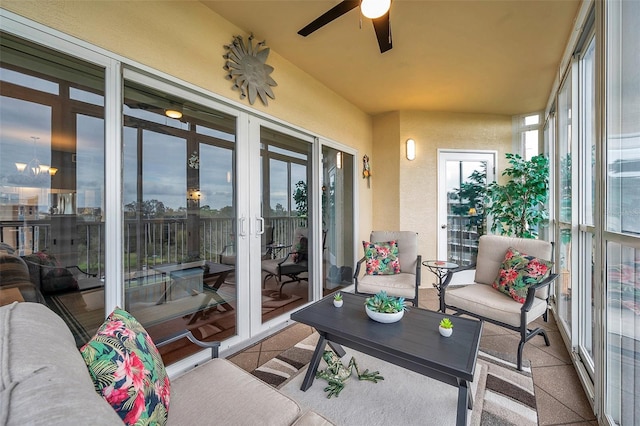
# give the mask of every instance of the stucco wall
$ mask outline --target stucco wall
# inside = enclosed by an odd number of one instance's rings
[[[249,106],[248,101],[239,100],[239,92],[231,90],[232,83],[225,78],[226,72],[223,68],[225,50],[223,46],[230,43],[235,35],[248,35],[198,2],[136,1],[121,2],[107,1],[49,1],[3,0],[2,8],[173,76],[236,102]],[[265,107],[258,99],[252,108],[319,135],[355,148],[361,154],[371,152],[372,142],[371,117],[343,99],[272,50],[267,63],[275,68],[272,76],[279,85],[274,88],[275,98]],[[359,232],[364,239],[371,229],[371,192],[363,180],[359,178]]]
[[[373,230],[400,230],[400,202],[401,196],[398,191],[400,187],[400,155],[398,151],[398,141],[400,137],[400,112],[391,112],[376,116],[373,125],[373,137],[374,143],[371,158],[372,175],[371,180],[371,189],[373,197]]]
[[[375,159],[378,165],[373,178],[375,187],[373,224],[376,229],[396,227],[401,230],[414,230],[419,233],[419,248],[424,260],[437,258],[437,231],[439,227],[437,213],[438,149],[475,150],[497,150],[497,177],[501,174],[506,164],[504,154],[512,150],[512,123],[511,116],[457,113],[414,111],[403,111],[395,114],[384,114],[374,117],[374,152],[378,155]],[[410,138],[416,140],[416,158],[413,162],[406,159],[405,141]],[[386,174],[386,170],[395,175],[383,184],[377,181]],[[393,200],[397,195],[398,203],[384,201],[389,199]],[[378,144],[390,144],[383,148]],[[424,274],[423,279],[432,279]]]

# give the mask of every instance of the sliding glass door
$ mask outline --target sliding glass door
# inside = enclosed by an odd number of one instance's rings
[[[311,137],[263,120],[251,119],[250,142],[253,154],[259,150],[260,167],[249,169],[251,180],[258,179],[257,185],[250,185],[261,189],[261,193],[251,199],[251,222],[255,228],[252,238],[260,244],[260,251],[253,256],[252,269],[260,268],[259,280],[252,281],[251,289],[254,302],[258,294],[262,323],[266,323],[305,304],[313,299],[315,257],[319,244],[314,225],[314,179],[312,173],[314,141]]]
[[[237,334],[238,297],[235,276],[237,266],[235,244],[239,231],[236,226],[235,187],[236,117],[204,105],[138,82],[127,80],[124,87],[123,120],[123,200],[124,208],[123,233],[124,305],[147,329],[153,338],[158,339],[182,329],[190,329],[197,338],[204,340],[223,340]],[[177,345],[163,353],[166,362],[170,362],[193,350]]]

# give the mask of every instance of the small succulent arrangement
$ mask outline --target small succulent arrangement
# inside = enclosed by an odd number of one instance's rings
[[[397,313],[408,309],[407,308],[404,303],[405,298],[401,297],[388,296],[385,291],[381,291],[374,295],[365,299],[365,306],[370,310],[374,312],[385,313]]]
[[[342,293],[338,292],[334,294],[334,300],[337,301],[342,301],[343,299]]]
[[[450,319],[448,318],[443,318],[440,322],[439,326],[445,329],[452,329],[453,327],[453,325]]]

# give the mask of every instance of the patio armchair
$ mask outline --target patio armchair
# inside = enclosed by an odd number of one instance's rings
[[[262,271],[266,273],[263,279],[263,288],[265,288],[267,279],[275,278],[280,286],[278,296],[278,298],[283,298],[282,290],[285,285],[294,282],[299,282],[303,280],[308,280],[308,276],[303,274],[308,272],[308,228],[303,227],[299,227],[294,230],[293,243],[285,257],[281,258],[263,260],[261,264]]]
[[[383,290],[389,295],[397,297],[403,297],[417,307],[419,296],[418,291],[421,279],[421,257],[418,253],[418,233],[411,231],[371,231],[369,242],[362,243],[370,249],[365,248],[365,256],[358,261],[354,276],[356,293],[375,294]],[[388,262],[390,255],[387,248],[391,242],[395,242],[397,249],[392,247],[391,253],[397,250],[397,254],[390,254],[397,258],[399,268],[391,271],[377,266]],[[363,263],[367,266],[365,272],[361,277],[360,270]],[[393,269],[396,265],[389,267]]]
[[[542,335],[546,345],[551,345],[544,329],[540,327],[531,330],[528,325],[540,317],[547,321],[550,286],[559,275],[551,273],[554,245],[550,242],[539,240],[491,235],[484,235],[479,238],[478,252],[476,264],[457,269],[453,272],[475,268],[475,280],[467,285],[450,287],[447,279],[440,290],[440,309],[444,314],[447,309],[455,311],[455,315],[465,314],[515,331],[520,334],[517,356],[517,368],[522,371],[522,355],[524,344],[537,335]]]

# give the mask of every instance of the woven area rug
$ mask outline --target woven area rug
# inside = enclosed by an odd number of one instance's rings
[[[318,337],[315,333],[253,371],[251,373],[295,399],[304,408],[310,408],[322,414],[338,425],[366,425],[389,424],[391,418],[393,424],[414,425],[434,424],[441,425],[454,425],[456,419],[457,389],[445,384],[345,347],[347,354],[342,360],[345,364],[354,356],[360,369],[378,370],[385,379],[377,383],[356,380],[355,375],[346,382],[345,388],[338,398],[327,399],[324,390],[326,382],[318,378],[306,393],[299,390]],[[537,415],[533,382],[527,362],[523,371],[519,372],[511,359],[502,355],[480,352],[471,388],[474,399],[474,409],[468,413],[468,425],[537,425]],[[322,360],[319,368],[327,368]]]

